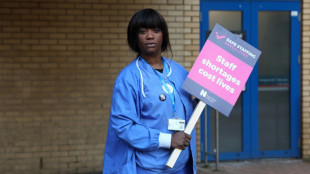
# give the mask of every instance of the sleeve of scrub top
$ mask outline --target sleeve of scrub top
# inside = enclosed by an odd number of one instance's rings
[[[118,137],[126,142],[131,146],[136,149],[147,151],[156,150],[159,146],[159,139],[160,131],[155,129],[148,128],[140,124],[139,125],[140,120],[139,113],[139,100],[138,95],[139,95],[137,91],[134,87],[129,84],[117,83],[113,89],[113,93],[111,111],[111,120],[112,126]]]

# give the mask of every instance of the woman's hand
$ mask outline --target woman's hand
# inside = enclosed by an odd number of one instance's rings
[[[173,134],[172,133],[171,146],[173,148],[175,148],[183,150],[190,145],[191,136],[183,132],[177,132]]]

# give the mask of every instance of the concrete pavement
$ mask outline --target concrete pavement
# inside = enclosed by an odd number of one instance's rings
[[[208,163],[208,166],[206,167],[202,164],[198,164],[198,174],[310,174],[310,162],[306,162],[300,159],[260,159],[256,160],[251,160],[231,162],[220,162],[218,166],[218,170],[216,172],[215,168],[216,169],[215,163]]]

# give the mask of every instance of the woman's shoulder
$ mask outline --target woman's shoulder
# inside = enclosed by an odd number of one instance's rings
[[[188,72],[181,64],[171,59],[164,57],[165,61],[173,68],[173,72],[175,70],[181,73],[183,73],[187,74]]]
[[[134,60],[124,67],[119,73],[117,79],[116,77],[116,82],[119,83],[130,83],[134,82],[134,84],[137,80],[139,76],[137,75],[139,75],[139,71],[136,65],[136,59]]]

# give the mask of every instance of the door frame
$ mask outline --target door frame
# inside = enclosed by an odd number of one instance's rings
[[[250,24],[254,27],[252,29],[254,33],[258,33],[258,11],[291,11],[291,28],[290,26],[291,33],[291,41],[290,46],[291,50],[290,61],[291,68],[290,77],[295,77],[290,79],[290,129],[290,140],[291,150],[260,151],[258,149],[258,131],[252,131],[252,140],[253,144],[252,149],[252,158],[263,158],[286,157],[300,157],[300,116],[300,17],[300,2],[253,2],[251,8],[252,23]],[[258,110],[258,106],[257,104],[253,106],[252,127],[254,130],[258,130]],[[258,34],[253,35],[253,44],[256,48],[258,45]],[[258,98],[258,92],[254,92],[251,102],[258,102],[257,101],[253,101]],[[258,80],[253,80],[252,84],[254,88],[258,89]],[[258,68],[256,68],[254,73],[257,77],[258,72]],[[298,15],[294,15],[295,12]]]
[[[291,119],[290,126],[291,130],[290,134],[291,140],[290,138],[291,150],[262,151],[264,152],[258,150],[258,85],[258,68],[256,64],[246,84],[246,91],[242,92],[243,112],[242,120],[243,130],[243,140],[242,144],[243,148],[243,152],[223,153],[220,152],[219,160],[233,160],[257,158],[291,157],[301,157],[300,150],[300,18],[300,2],[276,1],[270,2],[266,1],[262,2],[244,1],[240,1],[200,0],[200,10],[201,14],[200,29],[200,48],[202,48],[206,40],[206,31],[211,30],[209,27],[209,17],[208,11],[213,10],[242,11],[242,30],[246,31],[246,41],[255,47],[258,47],[258,11],[291,11],[291,70],[291,74],[290,83],[291,85],[290,90],[291,104],[290,113]],[[201,139],[201,160],[205,161],[204,141],[205,133],[204,122],[205,124],[205,119],[202,115],[200,124]],[[210,126],[207,126],[207,151],[210,152]],[[208,161],[214,161],[216,158],[212,155],[208,155]],[[207,116],[207,123],[210,123],[209,113]],[[208,109],[205,111],[208,113]]]

